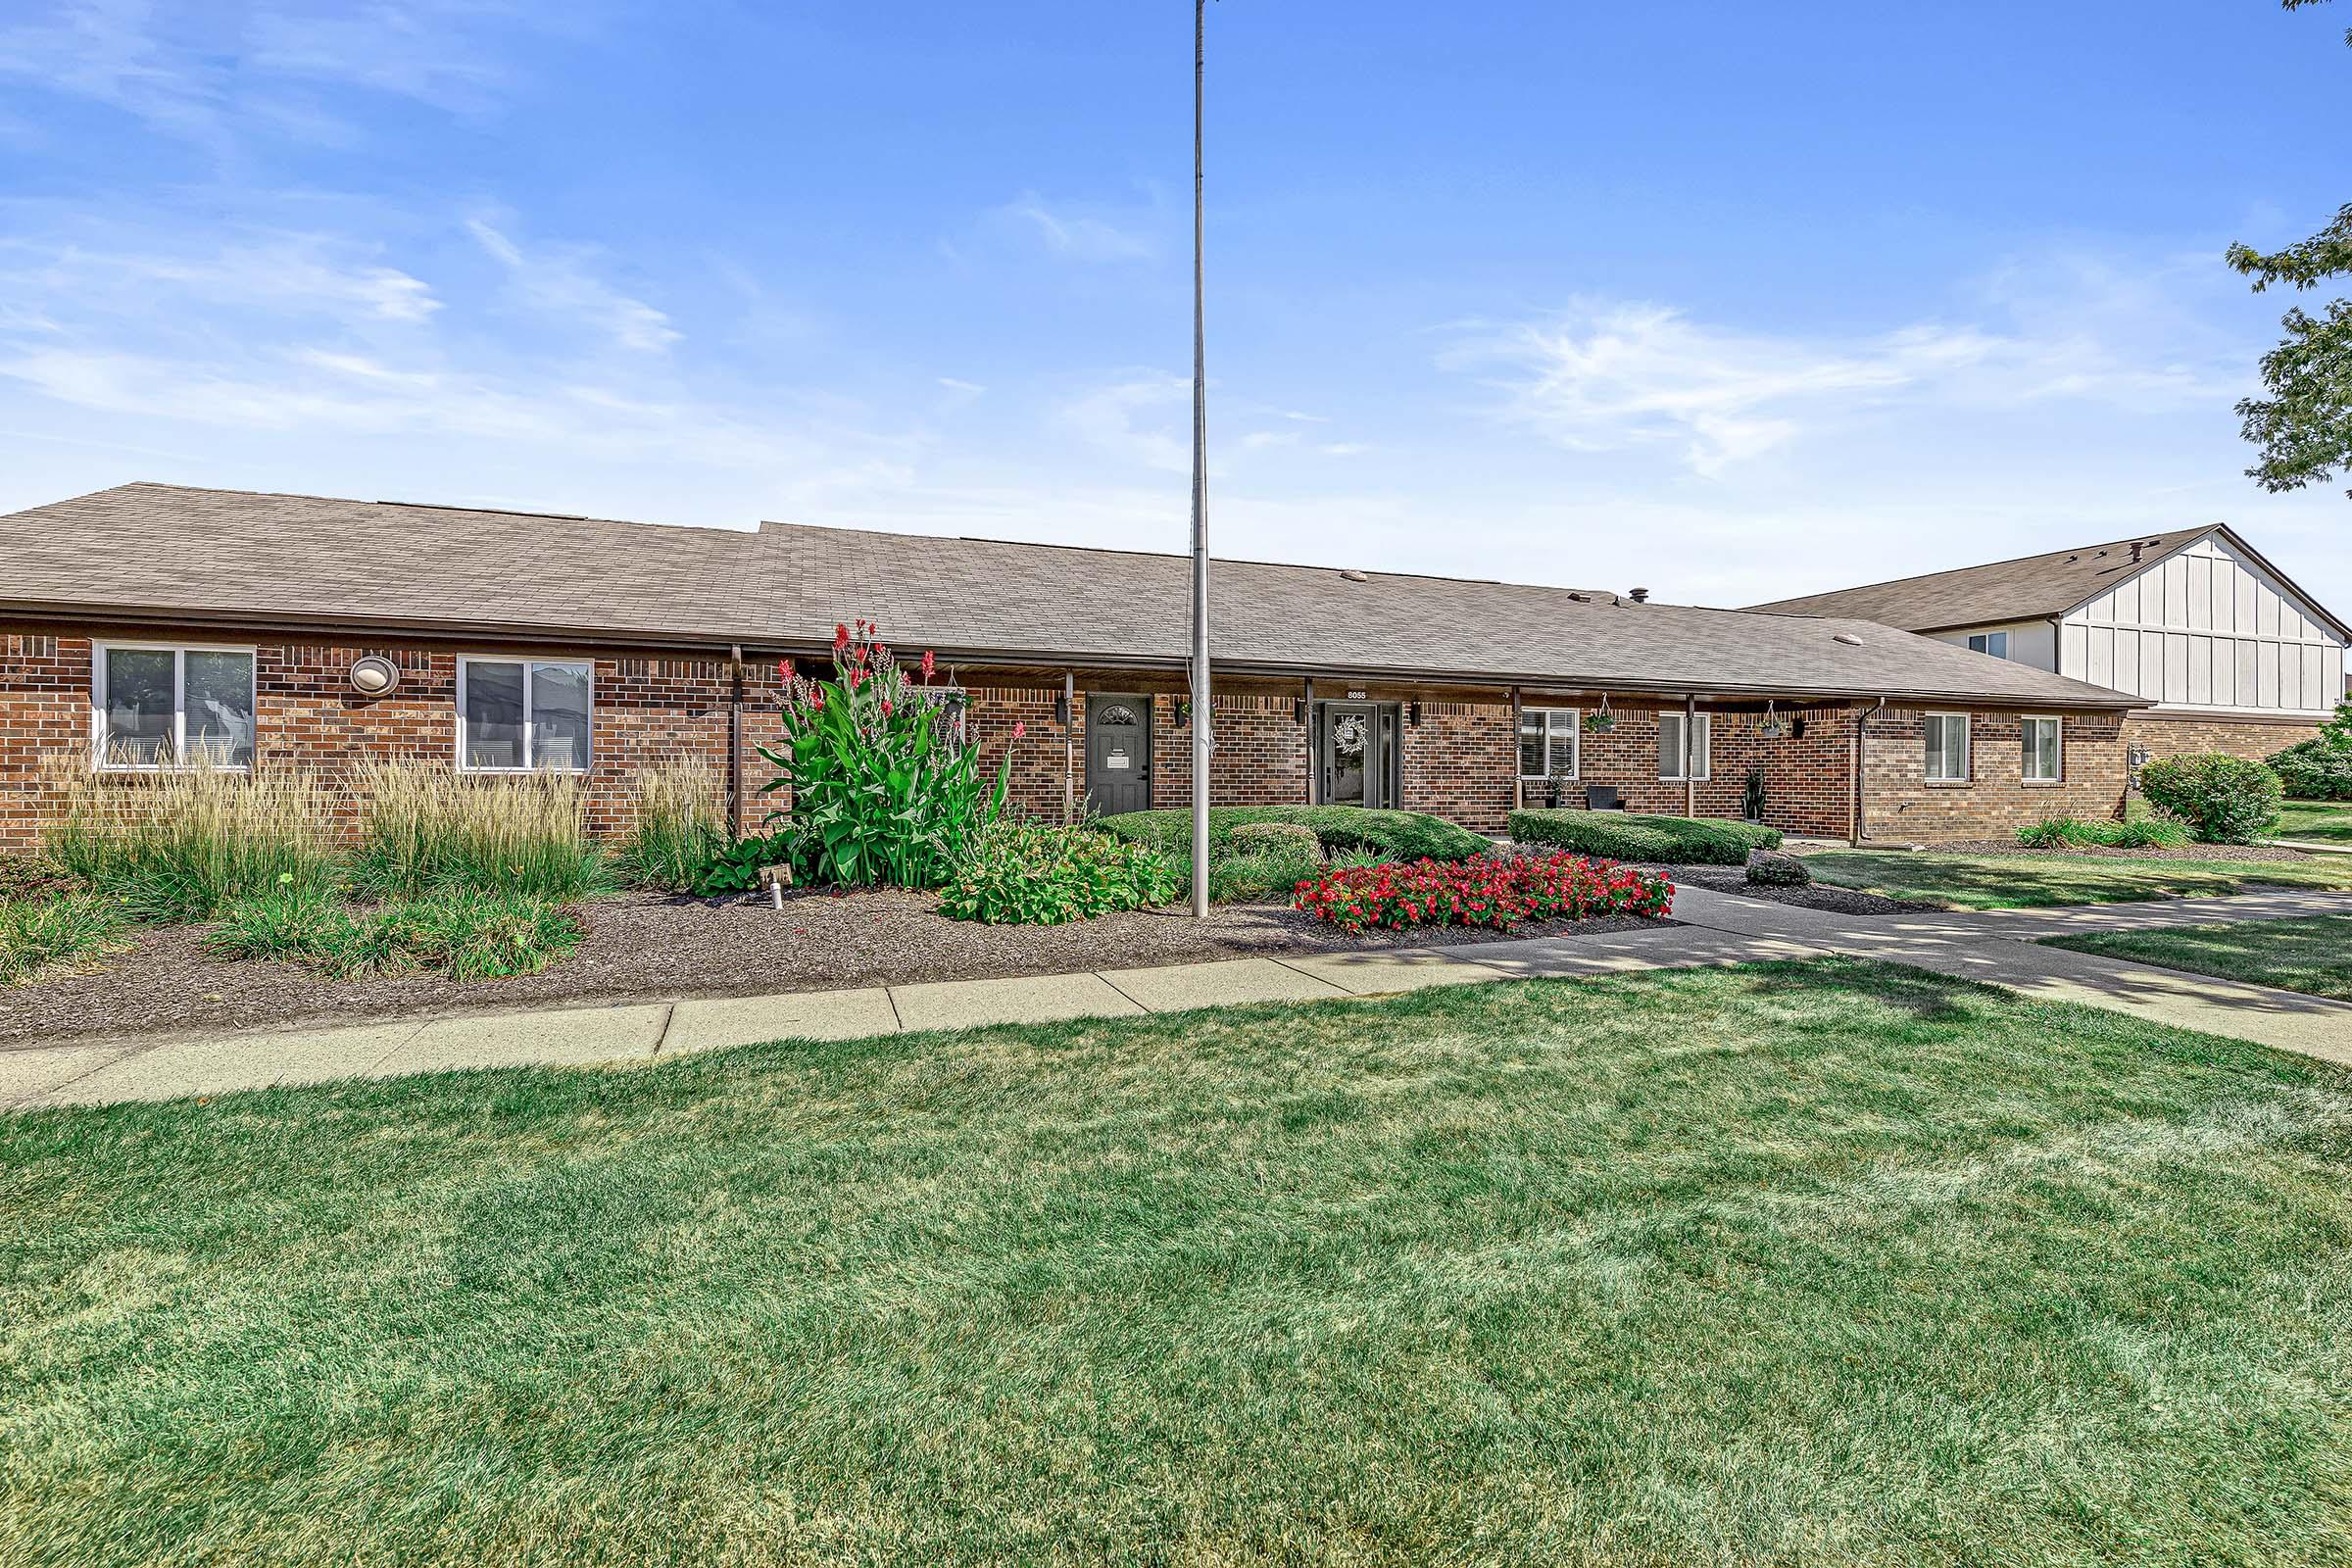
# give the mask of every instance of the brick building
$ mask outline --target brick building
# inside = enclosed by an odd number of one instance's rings
[[[667,758],[708,759],[739,822],[757,821],[769,769],[757,749],[778,740],[776,661],[823,659],[837,622],[868,617],[902,650],[933,650],[992,771],[1009,748],[1015,804],[1047,817],[1191,801],[1187,557],[777,525],[732,530],[138,484],[0,517],[0,849],[29,847],[50,815],[45,758],[136,781],[199,751],[225,764],[292,762],[331,775],[363,757],[417,757],[487,774],[580,771],[600,830],[624,827],[633,770]],[[1518,803],[1583,806],[1603,791],[1635,809],[1761,818],[1806,836],[1921,841],[1986,836],[2049,814],[2111,815],[2123,805],[2129,695],[1865,620],[1662,605],[1641,595],[1243,562],[1214,565],[1214,803],[1396,805],[1496,833]]]
[[[2141,700],[2124,727],[2128,749],[2150,758],[2218,750],[2257,760],[2316,734],[2344,693],[2348,627],[2224,525],[2134,538],[1754,606],[1763,612],[1852,616],[1930,636],[1998,658],[2129,693]]]

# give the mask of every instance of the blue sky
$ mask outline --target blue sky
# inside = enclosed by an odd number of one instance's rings
[[[2277,498],[2252,485],[2232,413],[2287,301],[2252,295],[2219,264],[2226,243],[2299,238],[2352,196],[2345,10],[2230,2],[1437,7],[1370,0],[1220,0],[1210,14],[1212,526],[1220,554],[1623,588],[1729,604],[2207,520],[2230,520],[2340,613],[2352,612],[2352,506],[2339,491]],[[740,525],[763,518],[1165,549],[1186,539],[1191,7],[1138,3],[654,5],[16,0],[0,29],[0,510],[138,478]]]

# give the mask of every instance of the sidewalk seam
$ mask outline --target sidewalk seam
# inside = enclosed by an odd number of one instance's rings
[[[1126,992],[1111,979],[1109,972],[1098,971],[1090,971],[1093,976],[1106,985],[1116,994],[1128,1001],[1146,1014],[1150,1014],[1159,1010],[1154,1008],[1140,999]]]

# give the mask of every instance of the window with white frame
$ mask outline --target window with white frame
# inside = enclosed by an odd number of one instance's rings
[[[2001,631],[1980,634],[1971,634],[1968,639],[1968,646],[1973,651],[2006,661],[2009,657],[2009,633]]]
[[[1970,715],[1966,713],[1927,713],[1924,720],[1925,744],[1925,778],[1931,782],[1967,782],[1970,777]]]
[[[256,714],[253,650],[155,644],[99,643],[92,650],[93,751],[99,767],[159,768],[204,761],[220,766],[246,767],[254,760]]]
[[[1525,779],[1553,778],[1575,779],[1579,774],[1580,712],[1577,709],[1528,708],[1521,710],[1519,737],[1520,775]]]
[[[2028,716],[2022,720],[2022,778],[2029,782],[2058,782],[2062,779],[2063,757],[2061,719],[2055,716]]]
[[[1685,741],[1684,732],[1686,717],[1690,716],[1694,727],[1690,730],[1689,750],[1690,768],[1689,779],[1703,782],[1711,777],[1709,753],[1711,734],[1710,715],[1704,712],[1689,715],[1675,711],[1663,711],[1658,715],[1659,735],[1659,777],[1663,780],[1684,781]]]
[[[591,762],[593,664],[589,662],[464,658],[458,662],[459,766],[473,771],[585,771]]]

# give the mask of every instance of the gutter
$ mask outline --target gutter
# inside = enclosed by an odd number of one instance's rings
[[[570,648],[628,649],[668,656],[695,653],[727,660],[741,650],[753,656],[823,657],[832,648],[829,639],[735,634],[713,639],[622,628],[592,632],[554,626],[422,620],[412,617],[299,618],[147,607],[100,610],[0,601],[0,612],[49,622],[135,625],[203,625],[278,630],[315,639],[320,633],[347,633],[462,643],[516,643]],[[1232,675],[1293,680],[1320,671],[1398,682],[1665,696],[1676,694],[1653,680],[1503,670],[1335,664],[1326,662],[1220,661],[1218,666]],[[1729,696],[1916,703],[1968,703],[1991,707],[2132,710],[2146,706],[2144,699],[2088,687],[2100,695],[2016,694],[1734,681],[1712,683],[1700,699]],[[1077,652],[931,644],[942,662],[1014,667],[1066,667],[1185,672],[1191,665],[1184,655],[1159,656],[1111,650]]]

